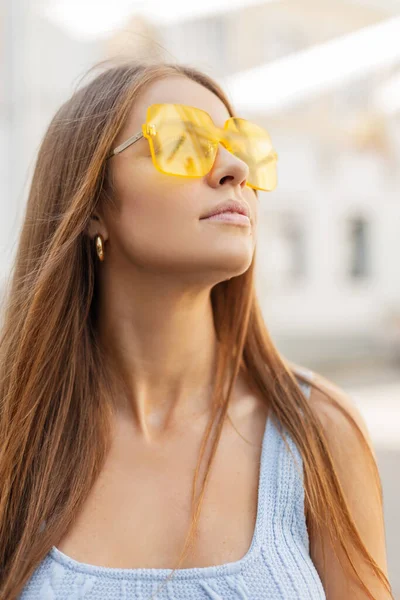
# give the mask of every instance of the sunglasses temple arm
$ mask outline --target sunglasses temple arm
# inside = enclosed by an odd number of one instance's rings
[[[115,148],[107,157],[108,158],[120,153],[121,152],[131,145],[135,143],[144,136],[143,135],[143,134],[144,133],[140,132],[129,138],[124,142]]]

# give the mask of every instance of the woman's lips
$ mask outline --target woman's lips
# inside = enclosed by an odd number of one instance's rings
[[[245,215],[235,212],[228,211],[213,215],[212,216],[201,219],[207,221],[214,221],[244,226],[250,226],[251,223],[249,218]]]

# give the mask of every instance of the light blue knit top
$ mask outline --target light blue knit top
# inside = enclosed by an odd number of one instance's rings
[[[214,566],[178,569],[169,581],[156,595],[159,600],[327,600],[321,581],[309,554],[309,542],[304,513],[303,469],[301,456],[291,437],[286,434],[288,444],[293,456],[288,450],[273,421],[268,417],[262,443],[259,480],[257,516],[252,542],[245,556],[236,561]],[[168,569],[146,568],[125,569],[96,566],[76,561],[54,547],[36,569],[19,597],[23,600],[149,600],[172,570]],[[309,394],[310,386],[299,381],[300,386],[305,394]]]

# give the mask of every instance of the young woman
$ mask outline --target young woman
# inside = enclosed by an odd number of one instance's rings
[[[0,420],[1,600],[145,599],[360,600],[393,598],[387,576],[381,483],[366,425],[350,399],[329,381],[285,360],[274,347],[262,318],[253,283],[259,202],[257,190],[272,191],[276,185],[277,154],[266,130],[234,115],[233,110],[218,84],[190,67],[163,65],[122,64],[107,66],[63,105],[52,120],[39,151],[6,304],[0,350]]]

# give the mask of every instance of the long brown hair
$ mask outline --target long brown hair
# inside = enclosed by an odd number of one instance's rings
[[[110,422],[113,390],[111,371],[96,334],[96,257],[86,231],[90,217],[98,202],[112,200],[106,158],[138,95],[147,85],[160,78],[178,74],[202,84],[223,101],[232,116],[233,110],[222,90],[212,79],[192,68],[173,64],[140,64],[124,61],[117,64],[99,63],[100,72],[73,93],[52,119],[39,150],[5,305],[0,344],[0,600],[14,600],[43,558],[66,532],[89,493],[101,469],[110,446]],[[327,443],[315,414],[298,385],[295,369],[281,357],[270,338],[255,294],[254,279],[255,257],[245,274],[217,284],[211,291],[215,326],[219,342],[213,410],[203,441],[192,488],[192,521],[178,568],[193,540],[206,485],[228,407],[230,396],[239,368],[244,369],[255,388],[268,402],[270,414],[292,437],[303,456],[305,475],[305,494],[310,520],[316,529],[327,523],[332,541],[338,539],[350,563],[345,567],[355,572],[369,598],[374,599],[354,567],[349,551],[353,545],[389,591],[390,585],[384,573],[367,550],[347,508]],[[195,494],[200,465],[209,439],[212,443],[200,492]],[[376,468],[376,482],[382,499],[379,475],[371,451],[365,441],[365,448]]]

